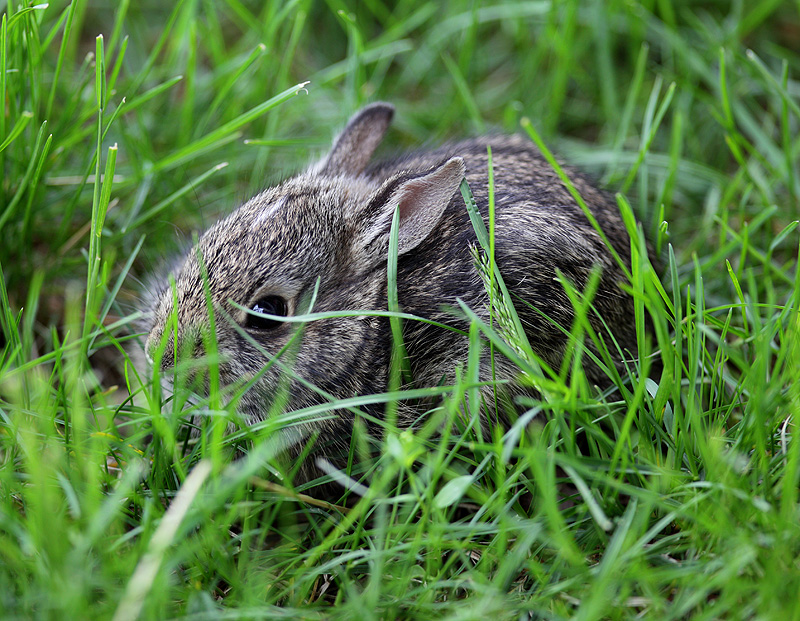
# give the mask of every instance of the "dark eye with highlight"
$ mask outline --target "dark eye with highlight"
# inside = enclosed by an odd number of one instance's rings
[[[288,307],[286,302],[282,297],[274,295],[268,295],[259,299],[252,305],[251,310],[258,313],[284,317],[288,314]],[[245,327],[249,329],[268,330],[275,329],[283,323],[279,320],[248,314],[246,318]]]

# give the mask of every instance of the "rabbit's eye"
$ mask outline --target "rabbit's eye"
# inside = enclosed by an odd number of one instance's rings
[[[260,313],[277,316],[286,316],[288,311],[287,303],[283,298],[274,295],[270,295],[259,299],[252,305],[251,310]],[[274,319],[248,314],[246,320],[246,328],[264,330],[270,330],[280,326],[283,322]]]

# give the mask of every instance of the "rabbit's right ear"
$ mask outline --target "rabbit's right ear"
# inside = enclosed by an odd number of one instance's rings
[[[458,190],[465,175],[465,163],[461,157],[454,157],[422,174],[401,173],[385,182],[359,214],[359,231],[355,237],[355,242],[365,254],[367,263],[385,260],[394,213],[398,210],[398,255],[402,255],[414,249],[430,235],[439,224],[449,203]]]
[[[345,128],[335,141],[328,155],[318,166],[317,173],[328,176],[345,175],[358,175],[363,171],[376,148],[382,140],[392,121],[394,114],[394,107],[389,103],[377,102],[363,108],[352,117]]]

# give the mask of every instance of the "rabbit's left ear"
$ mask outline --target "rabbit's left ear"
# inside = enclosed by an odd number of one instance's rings
[[[416,176],[400,175],[389,180],[375,194],[364,211],[360,214],[362,234],[358,242],[363,249],[371,249],[379,256],[385,257],[388,245],[394,211],[399,210],[398,245],[398,254],[402,255],[414,249],[429,236],[439,223],[447,206],[458,189],[465,174],[466,168],[462,157],[453,157],[430,171]]]
[[[349,175],[356,176],[363,172],[373,153],[382,140],[391,123],[394,113],[394,107],[389,103],[378,102],[365,107],[352,116],[345,128],[335,141],[329,153],[317,167],[316,172],[326,176]]]

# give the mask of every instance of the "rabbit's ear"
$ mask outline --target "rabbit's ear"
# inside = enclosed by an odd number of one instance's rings
[[[454,157],[425,174],[412,177],[402,176],[391,179],[377,192],[362,216],[366,219],[362,247],[378,247],[380,254],[387,248],[392,221],[395,210],[399,210],[398,242],[398,254],[401,255],[415,248],[430,235],[439,222],[447,206],[458,189],[465,174],[466,167],[462,158]]]
[[[329,153],[318,166],[317,170],[319,174],[330,176],[343,175],[358,175],[363,171],[376,148],[380,143],[389,127],[394,115],[394,107],[389,103],[377,102],[363,108],[352,117],[345,128],[335,141]]]

